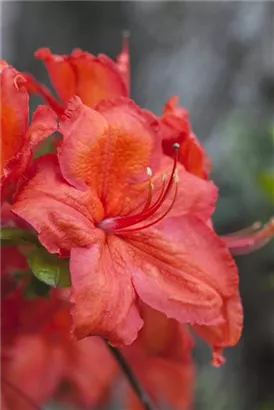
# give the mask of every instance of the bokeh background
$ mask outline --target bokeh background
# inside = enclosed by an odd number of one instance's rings
[[[137,103],[159,114],[165,101],[173,94],[179,95],[181,103],[189,110],[194,131],[205,146],[213,164],[212,177],[219,188],[219,199],[214,220],[216,229],[221,235],[249,225],[256,220],[266,221],[274,212],[274,153],[273,149],[274,139],[273,108],[274,104],[273,41],[274,3],[265,1],[251,2],[208,2],[160,1],[120,2],[72,1],[52,2],[48,1],[26,2],[12,2],[2,2],[2,57],[19,70],[32,72],[39,80],[49,85],[47,74],[41,62],[33,59],[33,51],[42,46],[50,47],[55,53],[68,53],[74,48],[81,48],[94,53],[103,52],[113,57],[120,51],[122,30],[127,29],[131,32],[130,45],[132,74],[131,92]],[[210,367],[210,351],[204,344],[198,341],[194,353],[198,366],[198,376],[196,384],[195,410],[274,410],[274,243],[253,254],[236,258],[240,271],[241,291],[245,313],[245,324],[243,336],[238,346],[226,351],[227,364],[219,370]]]

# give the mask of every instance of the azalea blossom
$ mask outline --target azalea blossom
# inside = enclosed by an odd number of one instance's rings
[[[34,54],[36,58],[40,59],[44,62],[52,83],[58,94],[60,101],[57,100],[46,87],[35,80],[33,76],[24,74],[27,84],[28,91],[40,94],[44,99],[55,111],[58,115],[62,114],[68,103],[71,98],[76,95],[80,97],[83,103],[91,107],[95,107],[100,100],[121,96],[125,97],[129,95],[129,55],[127,35],[125,33],[123,47],[121,52],[117,57],[116,61],[111,60],[108,56],[101,54],[97,56],[79,49],[75,49],[70,55],[62,55],[52,54],[48,48],[42,48],[38,50]]]
[[[34,113],[31,124],[29,126],[29,114],[28,93],[25,87],[26,79],[15,69],[2,60],[0,64],[1,94],[1,187],[1,200],[11,199],[19,183],[23,179],[23,174],[31,160],[34,148],[46,137],[56,130],[56,115],[49,107],[43,106],[39,106]]]
[[[132,344],[143,324],[137,302],[138,298],[148,305],[181,322],[192,324],[209,343],[216,352],[213,363],[217,364],[223,346],[234,345],[240,337],[242,325],[242,309],[238,291],[238,277],[236,265],[223,243],[207,224],[214,209],[217,194],[216,188],[211,181],[204,180],[186,171],[178,161],[179,145],[175,144],[173,160],[163,154],[161,144],[161,123],[147,111],[143,111],[130,100],[121,98],[102,102],[94,110],[84,105],[79,98],[75,97],[60,121],[59,130],[63,137],[56,155],[48,155],[37,160],[31,172],[33,176],[19,194],[12,211],[36,228],[40,242],[49,252],[70,255],[74,328],[74,335],[80,339],[92,334],[106,337],[114,345]]]

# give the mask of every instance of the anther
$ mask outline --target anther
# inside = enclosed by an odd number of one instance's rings
[[[150,167],[147,167],[146,169],[147,175],[149,178],[152,177],[152,171]]]
[[[159,222],[169,213],[173,206],[177,196],[179,178],[177,168],[176,170],[178,159],[178,151],[180,147],[179,143],[173,144],[174,152],[174,162],[168,181],[165,173],[161,175],[162,185],[158,197],[154,203],[152,203],[152,197],[154,186],[152,182],[152,171],[150,167],[145,168],[148,178],[148,196],[143,208],[140,212],[126,216],[117,217],[107,221],[103,221],[100,225],[101,228],[110,230],[111,229],[113,233],[119,234],[128,233],[139,231],[154,225]],[[156,220],[149,222],[147,225],[132,227],[149,219],[156,214],[168,197],[175,184],[175,188],[172,199],[167,208]]]

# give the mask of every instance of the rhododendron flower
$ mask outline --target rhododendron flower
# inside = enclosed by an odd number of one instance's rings
[[[32,157],[33,150],[38,143],[47,136],[56,130],[56,116],[50,108],[45,106],[38,107],[33,116],[32,122],[28,126],[29,117],[28,94],[25,87],[26,80],[19,72],[2,60],[0,64],[1,90],[1,184],[2,200],[12,196],[20,180]]]
[[[125,37],[122,51],[117,57],[117,61],[115,62],[102,53],[97,56],[79,49],[75,49],[70,55],[60,55],[52,54],[48,48],[42,48],[36,51],[35,57],[42,60],[45,64],[52,83],[58,94],[61,101],[61,104],[54,98],[46,87],[40,84],[31,76],[26,74],[28,90],[38,93],[44,97],[45,101],[60,115],[66,107],[69,100],[76,95],[80,97],[83,103],[91,107],[96,106],[99,101],[105,99],[121,96],[128,96],[129,90],[129,56],[127,38]]]
[[[193,345],[191,337],[186,328],[173,319],[169,319],[163,314],[143,305],[141,310],[144,321],[144,326],[139,335],[137,340],[130,346],[123,350],[130,365],[136,375],[154,402],[158,404],[160,409],[162,404],[168,404],[173,410],[183,410],[190,409],[193,400],[195,371],[191,352]],[[138,400],[131,390],[128,389],[127,396],[127,405],[124,407],[131,410],[138,410],[142,408]]]
[[[52,253],[70,254],[74,332],[79,339],[92,334],[106,337],[114,345],[132,344],[143,324],[136,301],[137,297],[153,308],[182,323],[205,326],[209,332],[200,331],[219,355],[223,346],[235,344],[239,338],[242,326],[242,310],[238,292],[238,276],[236,266],[226,247],[209,226],[208,222],[213,211],[217,194],[214,184],[188,173],[178,161],[179,145],[174,145],[174,160],[162,154],[159,123],[149,112],[140,110],[131,100],[121,98],[103,102],[93,110],[83,104],[76,96],[70,103],[65,115],[61,118],[59,130],[63,137],[57,156],[49,155],[37,160],[31,173],[32,177],[18,196],[13,211],[32,225],[37,231],[40,242]]]

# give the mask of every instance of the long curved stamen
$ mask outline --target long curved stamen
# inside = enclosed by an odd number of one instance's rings
[[[230,234],[222,236],[221,238],[225,243],[232,253],[234,255],[248,254],[260,248],[270,241],[270,239],[274,237],[274,218],[272,218],[267,224],[263,225],[258,222],[254,223],[252,227]]]
[[[180,145],[176,143],[173,147],[175,152],[174,158],[174,162],[170,178],[167,185],[165,190],[165,177],[163,177],[163,186],[160,194],[156,202],[152,206],[145,210],[135,215],[128,216],[117,218],[116,217],[114,231],[119,231],[130,226],[141,222],[147,219],[153,215],[160,207],[164,201],[167,197],[172,187],[174,180],[174,176],[177,165],[178,157],[178,152]]]
[[[170,205],[163,215],[160,216],[160,217],[148,224],[143,226],[131,229],[123,229],[121,232],[121,233],[126,234],[131,233],[145,229],[150,227],[156,224],[166,217],[167,215],[171,210],[176,200],[178,190],[178,186],[179,178],[177,173],[175,172],[173,176],[174,177],[175,185],[175,191],[173,199]]]

